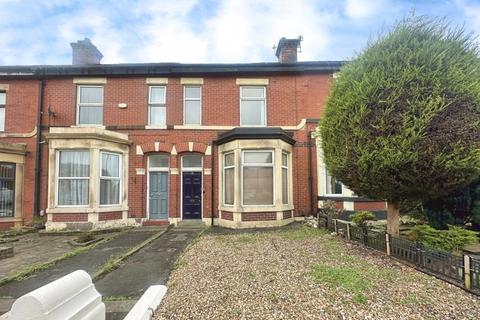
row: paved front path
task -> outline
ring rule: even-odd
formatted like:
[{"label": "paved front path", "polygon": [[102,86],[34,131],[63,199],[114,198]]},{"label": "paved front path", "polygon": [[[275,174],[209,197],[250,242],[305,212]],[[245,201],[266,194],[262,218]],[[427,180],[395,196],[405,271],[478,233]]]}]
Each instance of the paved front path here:
[{"label": "paved front path", "polygon": [[149,245],[127,259],[124,265],[110,273],[95,283],[97,290],[105,297],[140,297],[149,286],[159,284],[165,284],[176,260],[181,253],[187,246],[201,231],[197,229],[182,229],[172,228]]},{"label": "paved front path", "polygon": [[68,240],[78,237],[78,235],[62,236],[41,236],[36,232],[13,237],[19,239],[18,241],[1,244],[0,246],[13,246],[14,250],[14,256],[12,257],[0,260],[0,278],[12,275],[34,264],[46,262],[54,258],[59,257],[66,253],[75,249],[75,248],[68,244]]},{"label": "paved front path", "polygon": [[141,231],[142,229],[122,233],[113,239],[104,243],[100,244],[96,247],[71,258],[64,260],[49,268],[38,273],[33,274],[32,276],[22,281],[15,281],[8,283],[0,288],[0,297],[10,297],[17,298],[24,294],[29,292],[57,279],[76,270],[82,269],[92,275],[108,260],[126,251],[130,248],[142,242],[160,230],[153,230]]}]

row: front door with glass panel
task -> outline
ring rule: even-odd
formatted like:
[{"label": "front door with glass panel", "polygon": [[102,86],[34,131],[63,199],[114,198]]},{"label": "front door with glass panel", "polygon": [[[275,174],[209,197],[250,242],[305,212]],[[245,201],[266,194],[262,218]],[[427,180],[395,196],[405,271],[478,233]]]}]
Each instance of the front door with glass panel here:
[{"label": "front door with glass panel", "polygon": [[148,193],[148,201],[149,219],[168,219],[168,155],[153,155],[149,157],[149,170]]},{"label": "front door with glass panel", "polygon": [[201,155],[187,155],[182,157],[182,201],[183,219],[202,219],[202,159]]}]

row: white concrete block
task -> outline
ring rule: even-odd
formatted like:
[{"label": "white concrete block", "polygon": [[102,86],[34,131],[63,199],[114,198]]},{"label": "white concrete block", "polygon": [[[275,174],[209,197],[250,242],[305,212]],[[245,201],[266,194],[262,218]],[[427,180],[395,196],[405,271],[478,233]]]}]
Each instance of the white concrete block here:
[{"label": "white concrete block", "polygon": [[153,285],[155,286],[150,286],[142,296],[133,307],[124,319],[125,320],[149,320],[153,317],[153,312],[156,310],[166,293],[168,287],[161,285]]},{"label": "white concrete block", "polygon": [[105,320],[105,306],[102,301],[101,296],[94,286],[88,273],[82,270],[78,270],[35,290],[17,299],[12,306],[8,320],[93,320]]}]

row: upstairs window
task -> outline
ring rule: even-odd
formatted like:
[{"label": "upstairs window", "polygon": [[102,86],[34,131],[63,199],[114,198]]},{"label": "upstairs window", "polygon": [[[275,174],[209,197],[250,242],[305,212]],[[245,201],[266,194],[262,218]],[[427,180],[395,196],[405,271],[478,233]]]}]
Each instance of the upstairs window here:
[{"label": "upstairs window", "polygon": [[78,86],[78,94],[77,123],[80,125],[103,125],[103,100],[104,90],[103,86]]},{"label": "upstairs window", "polygon": [[149,125],[154,126],[166,126],[166,86],[150,86],[149,89],[148,112],[148,121]]},{"label": "upstairs window", "polygon": [[201,125],[201,86],[184,86],[184,124],[189,125]]},{"label": "upstairs window", "polygon": [[0,132],[3,131],[5,131],[5,114],[6,96],[6,92],[0,92]]},{"label": "upstairs window", "polygon": [[101,163],[100,186],[100,205],[116,205],[120,204],[121,176],[121,155],[119,154],[105,152],[101,152]]},{"label": "upstairs window", "polygon": [[266,88],[262,86],[241,86],[240,89],[240,126],[266,126]]}]

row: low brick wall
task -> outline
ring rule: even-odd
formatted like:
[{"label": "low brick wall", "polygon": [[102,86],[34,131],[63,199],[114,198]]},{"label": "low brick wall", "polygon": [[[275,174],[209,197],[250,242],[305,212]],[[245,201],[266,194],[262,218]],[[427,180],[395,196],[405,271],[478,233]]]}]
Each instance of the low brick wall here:
[{"label": "low brick wall", "polygon": [[72,214],[68,213],[60,213],[62,214],[57,213],[52,215],[52,221],[55,222],[87,222],[88,220],[88,214],[80,214],[76,213]]},{"label": "low brick wall", "polygon": [[117,220],[122,219],[122,212],[101,212],[100,214],[99,212],[98,220],[100,221]]},{"label": "low brick wall", "polygon": [[269,221],[276,220],[276,212],[253,212],[245,213],[245,212],[241,214],[242,220],[243,221]]},{"label": "low brick wall", "polygon": [[283,220],[288,219],[292,217],[292,212],[289,210],[285,211],[283,211],[283,217],[281,218],[285,219]]},{"label": "low brick wall", "polygon": [[233,221],[233,213],[231,212],[222,211],[221,214],[221,218],[225,220],[228,220]]}]

